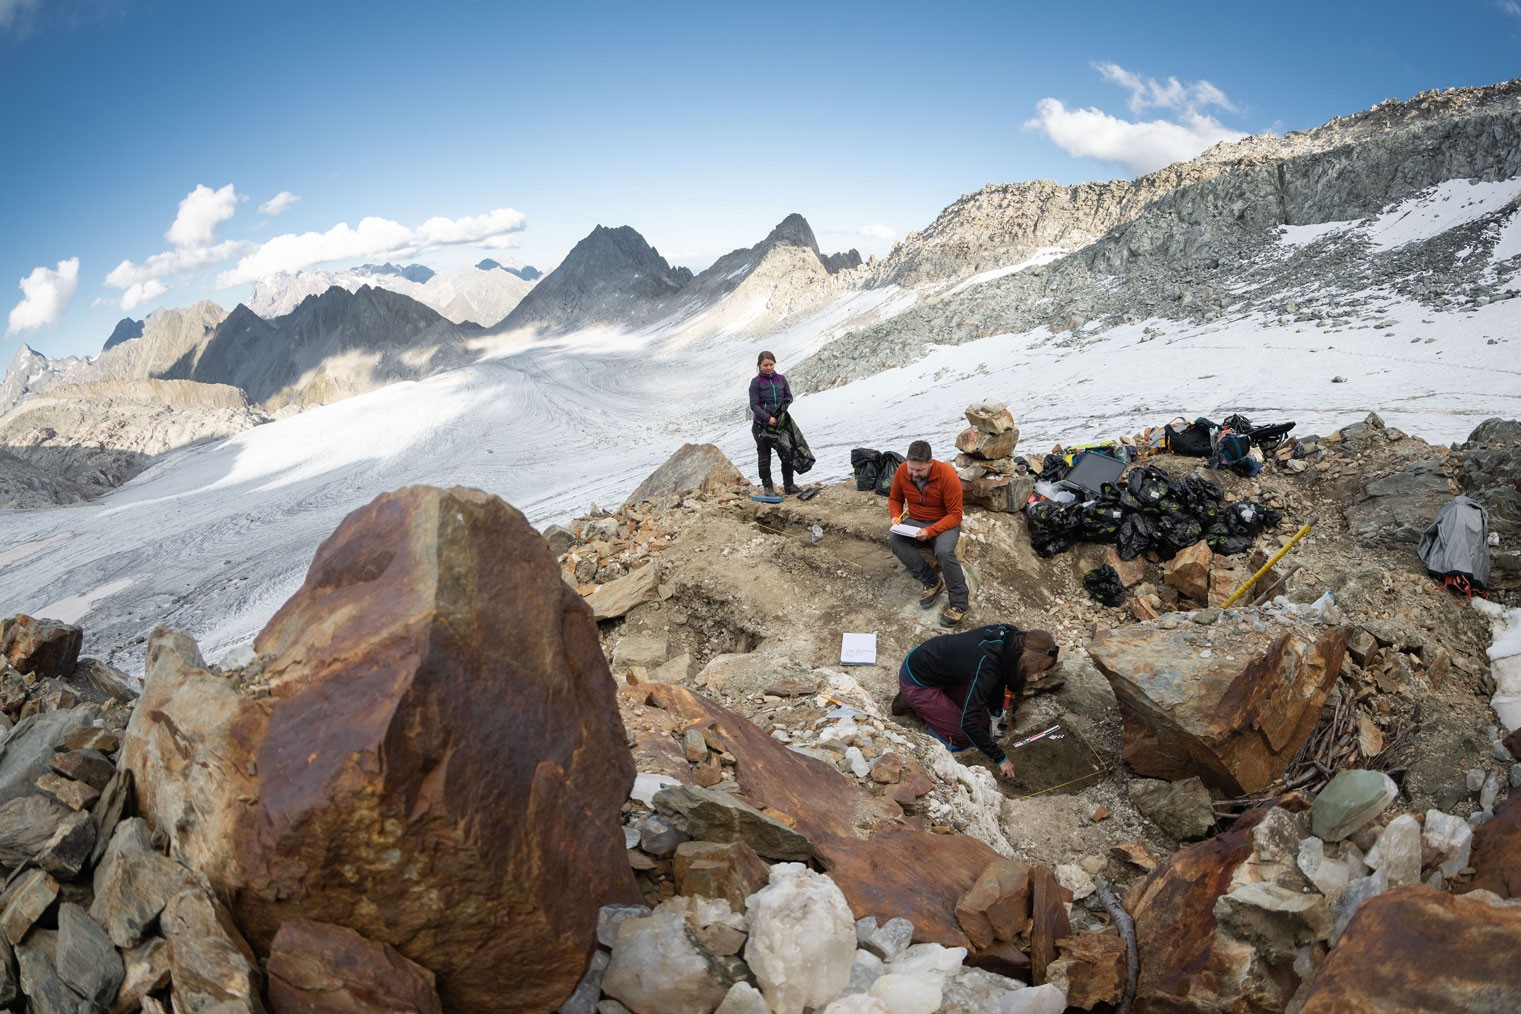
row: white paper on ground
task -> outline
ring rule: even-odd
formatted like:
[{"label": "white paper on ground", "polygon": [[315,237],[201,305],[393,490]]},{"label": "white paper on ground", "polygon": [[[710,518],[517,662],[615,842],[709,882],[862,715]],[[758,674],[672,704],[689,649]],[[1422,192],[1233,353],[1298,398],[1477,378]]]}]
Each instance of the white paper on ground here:
[{"label": "white paper on ground", "polygon": [[842,634],[840,661],[842,665],[874,665],[876,661],[876,633],[853,633],[847,632]]}]

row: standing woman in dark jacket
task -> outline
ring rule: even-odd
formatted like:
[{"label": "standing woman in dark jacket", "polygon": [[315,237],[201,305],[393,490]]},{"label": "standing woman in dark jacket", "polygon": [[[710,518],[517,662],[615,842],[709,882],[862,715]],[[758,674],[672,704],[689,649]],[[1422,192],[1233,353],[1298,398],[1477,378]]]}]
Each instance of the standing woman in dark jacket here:
[{"label": "standing woman in dark jacket", "polygon": [[[758,470],[761,483],[767,495],[775,495],[771,471],[772,443],[767,434],[774,434],[782,425],[782,421],[793,397],[785,377],[775,371],[776,357],[768,351],[761,351],[757,360],[758,373],[749,384],[749,405],[752,416],[752,433],[757,443]],[[792,463],[779,451],[785,495],[799,493],[800,489],[794,484]]]},{"label": "standing woman in dark jacket", "polygon": [[900,691],[891,704],[894,715],[915,711],[952,751],[974,745],[992,760],[1002,778],[1014,777],[1014,763],[991,736],[991,716],[1002,712],[1005,690],[1012,693],[1011,711],[1016,708],[1027,681],[1055,666],[1060,651],[1051,634],[1044,630],[1022,631],[1011,625],[999,624],[957,634],[940,635],[912,648],[900,668]]}]

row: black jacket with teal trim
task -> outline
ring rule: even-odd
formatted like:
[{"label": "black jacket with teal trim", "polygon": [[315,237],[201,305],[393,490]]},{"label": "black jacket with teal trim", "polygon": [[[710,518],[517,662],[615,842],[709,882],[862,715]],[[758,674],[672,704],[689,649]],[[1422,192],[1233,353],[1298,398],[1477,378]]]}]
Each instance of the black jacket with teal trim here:
[{"label": "black jacket with teal trim", "polygon": [[917,685],[929,687],[968,685],[960,720],[961,732],[996,764],[1001,764],[1008,756],[994,741],[990,731],[990,713],[1001,713],[1006,686],[1001,662],[1006,643],[1013,644],[1012,635],[1020,632],[1011,625],[998,624],[960,633],[936,636],[911,649],[905,660],[908,677]]}]

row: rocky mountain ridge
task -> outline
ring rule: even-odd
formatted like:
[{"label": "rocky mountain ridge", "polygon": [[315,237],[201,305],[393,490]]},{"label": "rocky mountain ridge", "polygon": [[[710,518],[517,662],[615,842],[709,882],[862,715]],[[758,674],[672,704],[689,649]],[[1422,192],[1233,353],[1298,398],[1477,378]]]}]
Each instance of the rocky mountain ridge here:
[{"label": "rocky mountain ridge", "polygon": [[1029,267],[936,296],[885,323],[844,336],[794,372],[812,388],[833,386],[919,356],[930,342],[956,344],[983,336],[1046,327],[1058,331],[1150,317],[1209,321],[1228,311],[1294,315],[1312,283],[1321,288],[1319,302],[1359,305],[1345,296],[1382,286],[1430,302],[1505,298],[1503,279],[1480,277],[1485,258],[1470,258],[1469,241],[1491,250],[1498,236],[1485,222],[1401,250],[1378,252],[1355,240],[1310,246],[1286,257],[1264,257],[1283,227],[1356,221],[1449,180],[1500,181],[1521,176],[1521,80],[1486,87],[1430,92],[1279,138],[1264,134],[1214,146],[1197,158],[1130,181],[1062,187],[1046,182],[989,186],[952,204],[927,230],[911,234],[870,271],[871,284],[921,284],[932,279],[950,282],[1028,261]]}]

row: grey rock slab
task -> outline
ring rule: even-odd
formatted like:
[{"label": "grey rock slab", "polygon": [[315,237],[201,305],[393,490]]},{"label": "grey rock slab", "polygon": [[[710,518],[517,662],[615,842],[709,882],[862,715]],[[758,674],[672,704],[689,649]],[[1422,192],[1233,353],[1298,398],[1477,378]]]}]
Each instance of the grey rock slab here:
[{"label": "grey rock slab", "polygon": [[1130,785],[1130,794],[1138,810],[1169,834],[1180,840],[1196,840],[1207,836],[1213,828],[1215,820],[1210,793],[1198,777],[1172,782],[1150,779],[1134,779]]},{"label": "grey rock slab", "polygon": [[125,948],[137,944],[158,918],[167,902],[180,886],[184,872],[176,863],[153,848],[148,824],[140,818],[131,818],[118,824],[109,846],[94,873],[95,896],[89,914],[105,928],[117,947]]},{"label": "grey rock slab", "polygon": [[19,995],[20,986],[16,976],[15,957],[12,947],[4,935],[0,933],[0,1007],[9,1008]]},{"label": "grey rock slab", "polygon": [[34,793],[36,780],[48,772],[51,759],[59,746],[77,729],[89,724],[90,716],[88,709],[43,712],[32,715],[18,723],[0,746],[0,804]]},{"label": "grey rock slab", "polygon": [[38,794],[16,798],[0,806],[0,865],[12,869],[18,868],[31,861],[50,840],[72,811],[50,798]]},{"label": "grey rock slab", "polygon": [[160,990],[170,982],[170,948],[166,940],[156,936],[147,938],[139,945],[122,950],[121,955],[124,971],[124,978],[111,1008],[112,1014],[128,1014],[142,1006],[147,995]]},{"label": "grey rock slab", "polygon": [[27,1009],[33,1014],[79,1014],[104,1010],[97,1005],[82,1001],[80,997],[67,987],[60,976],[55,963],[58,932],[49,930],[40,930],[29,935],[26,940],[15,948],[18,963],[21,989],[27,998]]},{"label": "grey rock slab", "polygon": [[814,856],[814,847],[805,836],[731,795],[695,786],[679,786],[660,790],[653,799],[657,809],[674,817],[693,839],[723,843],[743,841],[762,857],[774,860],[806,862]]},{"label": "grey rock slab", "polygon": [[261,997],[261,976],[256,958],[221,903],[201,884],[189,882],[169,900],[161,917],[164,935],[171,945],[171,975],[174,985],[174,1009],[200,1010],[213,1008],[221,1014],[230,1014],[235,1011],[264,1013]]},{"label": "grey rock slab", "polygon": [[88,1000],[98,1005],[106,1005],[115,996],[124,979],[124,964],[109,935],[79,905],[66,902],[59,907],[55,962],[58,974],[72,989]]},{"label": "grey rock slab", "polygon": [[75,811],[65,818],[34,858],[36,864],[62,881],[70,881],[77,877],[86,866],[96,843],[97,833],[94,821],[88,813]]},{"label": "grey rock slab", "polygon": [[571,995],[557,1009],[557,1014],[594,1014],[596,1005],[602,994],[602,979],[610,959],[609,954],[601,949],[594,951],[585,974]]},{"label": "grey rock slab", "polygon": [[94,749],[67,750],[54,754],[49,764],[52,771],[90,786],[98,791],[104,791],[116,771],[116,764],[102,752]]},{"label": "grey rock slab", "polygon": [[0,931],[12,945],[19,943],[34,924],[53,903],[57,897],[59,888],[55,879],[43,870],[31,869],[14,878],[0,898]]},{"label": "grey rock slab", "polygon": [[91,812],[99,832],[89,862],[91,867],[98,866],[120,820],[131,792],[132,778],[130,771],[125,768],[119,768],[103,790]]}]

